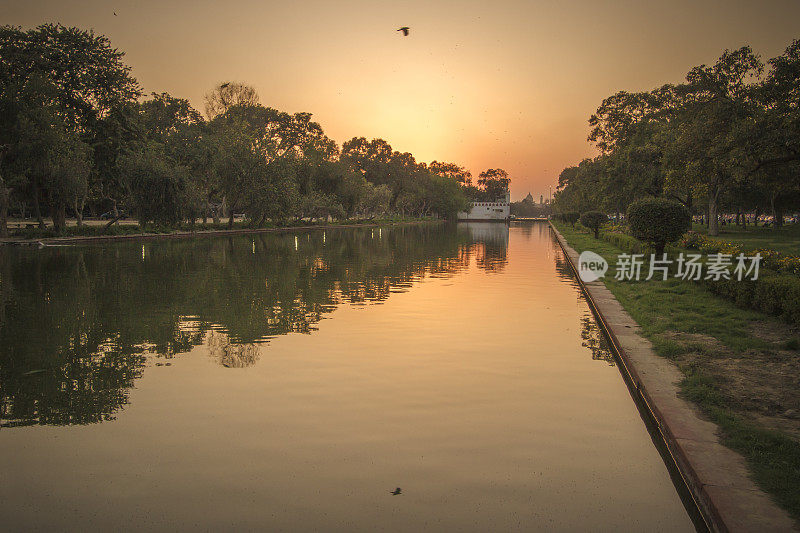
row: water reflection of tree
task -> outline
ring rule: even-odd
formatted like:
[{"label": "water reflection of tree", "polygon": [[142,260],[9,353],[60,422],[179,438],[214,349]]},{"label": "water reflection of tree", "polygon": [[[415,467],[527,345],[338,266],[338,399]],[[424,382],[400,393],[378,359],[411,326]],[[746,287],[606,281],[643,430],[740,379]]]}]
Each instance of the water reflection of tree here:
[{"label": "water reflection of tree", "polygon": [[248,366],[257,362],[258,350],[252,346],[278,334],[312,332],[321,318],[343,302],[378,302],[428,276],[450,276],[468,266],[477,246],[468,232],[442,226],[407,226],[374,230],[331,229],[306,233],[275,233],[245,237],[179,240],[94,246],[47,248],[38,251],[4,248],[0,254],[0,425],[81,424],[107,420],[129,401],[128,391],[153,357],[172,357],[208,340],[216,361],[226,367]]},{"label": "water reflection of tree", "polygon": [[207,344],[210,357],[215,360],[218,364],[227,368],[244,368],[252,366],[258,361],[259,355],[259,347],[254,343],[248,343],[244,344],[232,342],[227,334],[223,332],[210,329],[208,335]]},{"label": "water reflection of tree", "polygon": [[557,273],[561,279],[566,279],[574,281],[577,280],[575,274],[571,266],[568,262],[564,257],[562,251],[558,245],[556,244],[557,249],[555,249],[555,268]]},{"label": "water reflection of tree", "polygon": [[603,334],[595,320],[591,314],[585,314],[581,319],[581,331],[582,345],[590,349],[592,353],[592,359],[605,361],[613,366],[615,362],[612,352]]},{"label": "water reflection of tree", "polygon": [[[591,313],[588,312],[580,318],[581,322],[581,331],[582,345],[590,349],[592,353],[592,359],[606,361],[611,365],[615,365],[613,354],[607,341]],[[570,280],[577,284],[576,277],[572,268],[563,256],[559,248],[555,256],[555,267],[557,272],[561,278]],[[578,298],[583,299],[583,295],[581,293]]]},{"label": "water reflection of tree", "polygon": [[476,223],[460,223],[459,227],[469,232],[471,239],[475,244],[469,252],[475,255],[477,266],[488,272],[501,272],[505,267],[508,261],[508,249],[509,229],[506,224],[487,222],[478,222]]}]

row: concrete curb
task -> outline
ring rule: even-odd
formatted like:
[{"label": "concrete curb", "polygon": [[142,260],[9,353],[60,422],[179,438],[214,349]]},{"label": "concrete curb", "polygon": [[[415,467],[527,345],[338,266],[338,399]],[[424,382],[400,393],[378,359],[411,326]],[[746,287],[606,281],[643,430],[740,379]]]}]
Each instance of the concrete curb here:
[{"label": "concrete curb", "polygon": [[787,512],[776,505],[767,494],[760,490],[750,478],[744,457],[719,443],[716,424],[703,419],[695,407],[678,396],[678,384],[683,376],[671,362],[655,354],[650,342],[640,334],[640,328],[601,281],[584,283],[577,274],[578,253],[569,245],[557,229],[549,223],[601,327],[610,341],[629,380],[632,391],[649,411],[677,468],[709,529],[713,531],[747,532],[764,531],[798,531],[797,526]]},{"label": "concrete curb", "polygon": [[251,228],[193,231],[180,231],[172,233],[154,234],[141,233],[122,235],[107,235],[60,237],[53,237],[38,239],[0,239],[0,245],[35,245],[39,243],[46,244],[85,244],[106,242],[190,238],[208,236],[226,236],[297,231],[326,230],[354,228],[371,228],[385,226],[397,226],[442,223],[442,220],[424,220],[420,221],[398,222],[381,224],[377,223],[330,225],[317,225],[271,228]]}]

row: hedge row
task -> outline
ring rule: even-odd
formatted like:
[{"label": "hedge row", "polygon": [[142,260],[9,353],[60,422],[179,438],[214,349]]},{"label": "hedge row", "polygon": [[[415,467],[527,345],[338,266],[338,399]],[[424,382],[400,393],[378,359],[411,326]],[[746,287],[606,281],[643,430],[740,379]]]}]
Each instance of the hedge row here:
[{"label": "hedge row", "polygon": [[574,227],[575,223],[579,220],[580,214],[576,212],[570,212],[566,213],[556,213],[551,216],[555,219],[567,223]]},{"label": "hedge row", "polygon": [[630,253],[644,254],[650,252],[651,248],[632,236],[623,233],[613,232],[604,232],[600,235],[602,239],[617,247]]},{"label": "hedge row", "polygon": [[800,279],[791,275],[768,272],[762,272],[758,280],[754,281],[721,280],[713,282],[708,280],[702,282],[714,293],[734,301],[737,306],[750,309],[755,309],[770,314],[779,316],[788,322],[800,326]]},{"label": "hedge row", "polygon": [[[764,258],[773,257],[773,262],[763,261],[758,280],[701,280],[700,282],[712,292],[734,302],[737,306],[748,309],[753,309],[769,314],[778,316],[792,324],[800,326],[800,278],[793,274],[791,270],[784,269],[780,272],[772,271],[772,266],[788,258],[771,250],[759,250]],[[699,250],[704,253],[723,253],[738,254],[741,250],[735,245],[702,237],[697,239],[695,234],[685,237],[681,242],[682,246]],[[629,235],[613,232],[602,232],[600,238],[629,253],[650,253],[650,248]],[[687,240],[694,245],[687,247]]]},{"label": "hedge row", "polygon": [[690,231],[680,241],[681,247],[698,250],[704,253],[720,253],[735,256],[742,252],[749,256],[761,253],[761,264],[764,268],[778,272],[796,275],[800,275],[800,256],[788,256],[772,249],[746,249],[737,244],[711,238],[699,233]]}]

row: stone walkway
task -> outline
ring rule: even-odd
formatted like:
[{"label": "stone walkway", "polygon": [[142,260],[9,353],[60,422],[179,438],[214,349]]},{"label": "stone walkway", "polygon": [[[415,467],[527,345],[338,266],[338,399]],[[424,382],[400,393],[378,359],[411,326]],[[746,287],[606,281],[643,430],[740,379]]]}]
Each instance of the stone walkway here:
[{"label": "stone walkway", "polygon": [[[704,419],[696,407],[678,396],[678,384],[684,377],[673,363],[656,355],[650,342],[640,334],[640,328],[601,281],[585,283],[578,279],[590,303],[619,354],[623,368],[629,375],[642,400],[652,413],[667,446],[710,528],[717,531],[746,532],[798,531],[797,526],[786,511],[777,506],[768,495],[759,489],[750,478],[745,460],[742,456],[719,443],[717,425]],[[550,225],[575,271],[579,254],[569,246],[561,234]]]}]

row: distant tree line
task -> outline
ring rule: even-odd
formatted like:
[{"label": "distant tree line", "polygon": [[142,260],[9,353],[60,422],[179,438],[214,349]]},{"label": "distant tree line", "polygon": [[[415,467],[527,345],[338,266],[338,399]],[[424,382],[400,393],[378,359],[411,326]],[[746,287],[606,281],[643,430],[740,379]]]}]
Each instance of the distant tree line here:
[{"label": "distant tree line", "polygon": [[67,216],[75,216],[79,226],[86,214],[106,214],[112,223],[126,210],[144,224],[175,225],[209,219],[217,223],[226,216],[232,226],[235,214],[243,214],[252,226],[295,220],[373,218],[392,214],[449,218],[467,207],[469,200],[493,199],[509,188],[510,178],[501,168],[482,172],[475,186],[468,170],[452,162],[418,163],[412,154],[398,152],[382,139],[353,138],[339,147],[307,113],[287,113],[262,105],[254,88],[241,83],[223,82],[206,95],[205,116],[193,108],[187,100],[156,92],[146,98],[120,53],[106,37],[76,28],[47,24],[28,30],[10,26],[0,27],[0,235],[7,235],[9,209],[19,216],[33,216],[43,227],[45,215],[51,216],[56,231],[64,231]]},{"label": "distant tree line", "polygon": [[517,217],[533,218],[540,217],[549,217],[552,213],[551,205],[548,203],[538,203],[534,201],[530,195],[523,200],[515,202],[511,202],[510,207],[510,213]]},{"label": "distant tree line", "polygon": [[795,40],[781,55],[768,61],[767,68],[749,46],[724,52],[715,64],[695,66],[687,74],[685,84],[668,84],[648,92],[633,93],[621,91],[605,99],[589,121],[591,132],[588,139],[599,149],[599,155],[561,171],[554,207],[563,213],[601,209],[606,213],[620,215],[635,200],[648,197],[667,197],[680,202],[692,213],[705,215],[711,235],[717,235],[719,214],[736,215],[736,223],[747,224],[743,213],[773,215],[775,226],[781,226],[786,213],[797,211],[800,206],[800,40]]}]

